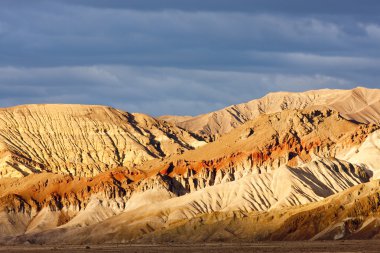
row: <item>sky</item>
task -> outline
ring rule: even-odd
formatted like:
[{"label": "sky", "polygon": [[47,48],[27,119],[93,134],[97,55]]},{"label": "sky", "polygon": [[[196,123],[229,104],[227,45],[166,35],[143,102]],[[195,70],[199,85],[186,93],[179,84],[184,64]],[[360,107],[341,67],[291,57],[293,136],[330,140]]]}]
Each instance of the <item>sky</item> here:
[{"label": "sky", "polygon": [[371,88],[380,88],[380,0],[322,0],[316,1],[292,0],[103,0],[0,0],[0,107],[34,103],[71,103],[108,105],[131,112],[141,112],[156,116],[168,114],[183,115],[197,115],[261,97],[269,92],[282,91],[301,91],[326,88],[349,89],[359,86]]}]

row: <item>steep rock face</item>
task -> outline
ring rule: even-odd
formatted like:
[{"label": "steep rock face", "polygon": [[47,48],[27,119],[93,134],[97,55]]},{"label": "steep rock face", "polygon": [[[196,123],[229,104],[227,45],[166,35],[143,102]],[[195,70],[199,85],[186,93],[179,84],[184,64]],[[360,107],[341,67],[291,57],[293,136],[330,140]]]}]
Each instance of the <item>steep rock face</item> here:
[{"label": "steep rock face", "polygon": [[212,139],[230,131],[240,125],[259,116],[260,114],[273,113],[288,109],[302,109],[310,107],[322,108],[324,107],[332,109],[338,112],[348,119],[352,119],[364,123],[380,123],[380,89],[368,89],[359,87],[352,90],[318,90],[299,93],[283,92],[271,93],[261,98],[246,103],[230,106],[217,111],[201,115],[191,118],[186,117],[166,116],[161,117],[165,120],[171,121],[182,127],[191,131],[208,137]]},{"label": "steep rock face", "polygon": [[140,114],[132,114],[103,106],[61,105],[30,105],[0,109],[0,177],[18,177],[43,171],[82,176],[91,176],[118,166],[132,167],[150,159],[163,157],[197,147],[205,143],[191,134],[170,124],[156,120],[146,115]]}]

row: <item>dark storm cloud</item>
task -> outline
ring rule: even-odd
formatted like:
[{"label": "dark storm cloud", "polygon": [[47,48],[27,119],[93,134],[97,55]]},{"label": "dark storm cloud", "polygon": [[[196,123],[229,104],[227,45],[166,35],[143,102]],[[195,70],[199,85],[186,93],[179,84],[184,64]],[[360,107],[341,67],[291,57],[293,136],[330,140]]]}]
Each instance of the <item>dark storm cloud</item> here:
[{"label": "dark storm cloud", "polygon": [[351,88],[356,86],[379,87],[380,69],[380,1],[303,1],[299,0],[281,1],[224,0],[192,1],[171,0],[151,1],[82,0],[72,1],[68,0],[46,1],[1,0],[0,6],[0,102],[2,106],[24,103],[75,103],[106,104],[132,111],[139,111],[154,114],[195,114],[208,111],[261,96],[270,91],[283,90],[297,91],[327,87],[334,88]]}]

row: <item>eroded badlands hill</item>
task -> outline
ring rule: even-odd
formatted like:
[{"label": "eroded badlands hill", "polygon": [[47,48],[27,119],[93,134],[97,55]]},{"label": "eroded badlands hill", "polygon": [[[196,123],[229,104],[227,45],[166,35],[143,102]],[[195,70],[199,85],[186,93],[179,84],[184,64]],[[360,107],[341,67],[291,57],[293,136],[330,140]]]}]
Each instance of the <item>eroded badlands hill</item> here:
[{"label": "eroded badlands hill", "polygon": [[158,242],[170,242],[174,241],[185,243],[190,241],[201,243],[205,241],[212,242],[251,242],[267,240],[277,241],[282,240],[327,240],[350,239],[359,240],[380,238],[380,180],[370,182],[354,186],[340,193],[331,196],[323,200],[305,205],[279,209],[274,209],[267,212],[252,212],[247,215],[236,212],[228,214],[215,212],[205,214],[189,219],[185,219],[165,229],[159,229],[141,236],[137,241],[147,243]]},{"label": "eroded badlands hill", "polygon": [[324,90],[301,93],[275,93],[245,104],[230,107],[214,113],[193,118],[186,117],[174,119],[176,123],[212,139],[211,135],[225,133],[207,144],[194,134],[170,123],[141,114],[133,114],[102,106],[56,105],[34,105],[0,109],[0,231],[0,243],[67,243],[71,244],[137,242],[246,242],[262,240],[338,239],[343,238],[377,238],[379,233],[380,205],[380,164],[379,90],[358,88],[351,91]]},{"label": "eroded badlands hill", "polygon": [[365,123],[380,123],[380,89],[368,89],[361,87],[350,90],[333,90],[329,89],[321,90],[316,90],[299,93],[283,92],[270,93],[262,98],[245,103],[240,104],[227,107],[217,111],[190,118],[189,117],[163,116],[162,119],[176,123],[177,125],[196,133],[213,138],[230,131],[234,128],[246,122],[255,118],[260,114],[273,113],[288,109],[301,109],[309,107],[314,107],[319,108],[324,107],[332,109],[338,112],[344,117]]},{"label": "eroded badlands hill", "polygon": [[[18,242],[29,241],[39,243],[95,243],[128,242],[150,237],[153,243],[156,233],[167,233],[189,222],[193,224],[187,233],[180,233],[172,236],[168,241],[183,241],[188,236],[192,240],[200,236],[198,241],[208,240],[204,233],[213,233],[210,229],[198,234],[191,234],[190,230],[201,229],[202,225],[207,229],[207,225],[233,217],[241,218],[254,213],[270,212],[288,207],[317,201],[355,185],[368,181],[368,177],[362,167],[337,160],[333,161],[321,159],[299,167],[282,167],[271,173],[254,174],[249,172],[243,178],[222,183],[183,195],[177,193],[173,186],[173,181],[167,181],[160,178],[151,178],[149,183],[145,183],[147,179],[127,185],[125,176],[114,174],[120,184],[97,176],[92,182],[75,179],[56,177],[47,182],[48,187],[40,188],[44,181],[42,174],[29,177],[27,182],[18,180],[17,200],[12,194],[1,198],[4,209],[0,210],[1,231],[3,235],[8,235]],[[35,192],[31,193],[26,190],[32,182],[40,192],[37,198]],[[105,181],[105,187],[101,187],[100,181]],[[67,184],[67,189],[60,188]],[[2,239],[11,242],[6,237]]]},{"label": "eroded badlands hill", "polygon": [[142,114],[124,112],[110,107],[102,106],[72,105],[27,105],[0,109],[0,177],[18,177],[41,172],[48,172],[86,176],[92,176],[104,171],[120,166],[131,167],[151,159],[164,157],[173,154],[181,153],[205,143],[191,134],[168,123],[154,119],[146,115]]},{"label": "eroded badlands hill", "polygon": [[[363,124],[347,120],[336,112],[328,109],[306,109],[302,110],[289,110],[261,116],[248,122],[215,141],[193,150],[161,159],[154,159],[129,169],[121,167],[115,170],[104,172],[92,178],[85,178],[47,173],[32,175],[20,179],[12,178],[0,180],[0,230],[3,242],[20,243],[27,241],[39,243],[94,243],[154,241],[181,241],[188,237],[192,241],[217,241],[224,238],[228,240],[247,240],[270,239],[264,230],[266,221],[280,217],[271,234],[281,233],[285,228],[279,226],[295,215],[303,212],[302,205],[323,201],[328,197],[355,186],[369,181],[376,171],[377,166],[359,159],[365,150],[372,150],[374,155],[380,157],[372,143],[377,143],[379,125]],[[257,234],[250,234],[247,227],[237,228],[245,221],[243,217],[253,217],[249,224],[256,222],[255,217],[264,217],[257,220],[258,227]],[[219,231],[218,226],[235,222],[232,230]],[[309,237],[315,236],[321,230],[315,230]],[[277,239],[286,238],[278,235]]]},{"label": "eroded badlands hill", "polygon": [[226,134],[217,140],[195,150],[188,151],[183,154],[170,157],[162,161],[154,160],[145,164],[149,170],[161,168],[161,173],[172,176],[192,174],[205,171],[235,171],[241,169],[249,169],[258,173],[269,172],[283,165],[296,166],[309,162],[315,158],[320,157],[330,158],[343,156],[349,152],[355,152],[357,146],[365,141],[368,136],[380,127],[374,124],[363,124],[347,120],[335,111],[327,109],[305,109],[303,110],[285,110],[277,113],[261,115]]}]

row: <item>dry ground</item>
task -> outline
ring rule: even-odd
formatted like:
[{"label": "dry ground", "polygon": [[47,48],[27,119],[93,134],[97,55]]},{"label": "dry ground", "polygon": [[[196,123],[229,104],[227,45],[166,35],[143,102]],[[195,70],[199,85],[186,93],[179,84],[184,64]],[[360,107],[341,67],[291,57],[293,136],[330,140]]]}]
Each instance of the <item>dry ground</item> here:
[{"label": "dry ground", "polygon": [[380,241],[373,240],[369,241],[363,241],[330,241],[298,242],[261,242],[250,244],[209,244],[185,245],[181,244],[163,245],[132,245],[124,244],[102,245],[42,245],[44,246],[34,245],[0,246],[0,252],[28,252],[32,253],[37,252],[115,252],[138,253],[174,252],[189,253],[207,252],[208,253],[231,253],[250,252],[254,253],[269,252],[290,252],[294,253],[303,252],[348,252],[380,252]]}]

